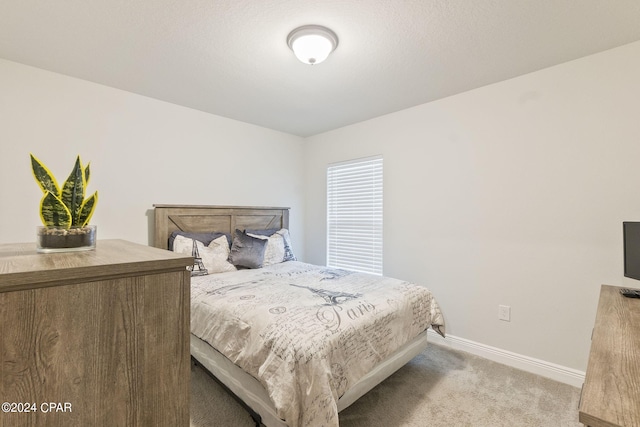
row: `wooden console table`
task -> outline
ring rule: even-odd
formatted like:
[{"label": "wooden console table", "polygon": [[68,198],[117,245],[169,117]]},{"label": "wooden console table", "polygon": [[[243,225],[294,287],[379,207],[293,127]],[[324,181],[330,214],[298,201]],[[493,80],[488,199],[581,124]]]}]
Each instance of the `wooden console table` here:
[{"label": "wooden console table", "polygon": [[35,244],[0,244],[0,402],[3,406],[0,416],[0,426],[188,426],[190,369],[189,338],[190,276],[185,267],[192,264],[193,258],[121,240],[99,240],[94,251],[36,254]]},{"label": "wooden console table", "polygon": [[640,299],[622,297],[619,287],[602,285],[592,338],[590,353],[579,409],[579,422],[591,427],[640,427]]}]

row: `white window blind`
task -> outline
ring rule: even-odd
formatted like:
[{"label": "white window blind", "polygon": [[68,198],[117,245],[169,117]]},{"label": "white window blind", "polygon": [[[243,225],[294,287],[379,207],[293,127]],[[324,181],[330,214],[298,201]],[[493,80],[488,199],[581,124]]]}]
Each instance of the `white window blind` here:
[{"label": "white window blind", "polygon": [[377,156],[329,165],[327,171],[327,266],[382,275],[383,201],[383,156]]}]

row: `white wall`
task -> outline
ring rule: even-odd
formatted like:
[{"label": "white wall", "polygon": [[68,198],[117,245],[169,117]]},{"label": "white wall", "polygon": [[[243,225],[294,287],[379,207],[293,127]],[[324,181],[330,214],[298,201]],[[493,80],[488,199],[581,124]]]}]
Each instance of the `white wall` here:
[{"label": "white wall", "polygon": [[[142,243],[149,243],[150,211],[154,203],[178,203],[292,206],[291,227],[296,253],[307,262],[325,263],[325,175],[327,163],[383,153],[385,164],[385,274],[422,283],[432,289],[442,306],[452,335],[580,370],[585,370],[600,283],[622,284],[622,220],[640,220],[640,119],[640,42],[552,68],[302,140],[296,137],[0,59],[0,243],[34,240],[40,191],[31,175],[28,153],[33,152],[61,177],[68,175],[76,153],[93,165],[89,191],[100,191],[100,201],[92,223],[99,225],[99,238],[123,238]],[[496,320],[498,303],[512,306],[512,322]]]},{"label": "white wall", "polygon": [[30,151],[42,160],[62,182],[66,179],[78,153],[84,162],[91,161],[92,175],[88,191],[99,190],[99,202],[91,223],[98,225],[98,238],[122,238],[144,244],[151,243],[149,213],[154,203],[291,206],[291,226],[294,249],[299,256],[303,256],[302,209],[303,205],[302,170],[303,149],[302,138],[194,110],[73,78],[0,59],[0,243],[35,241],[35,227],[40,224],[38,209],[41,192],[31,174],[29,156]]},{"label": "white wall", "polygon": [[[384,274],[424,284],[434,292],[444,311],[449,334],[581,371],[585,371],[600,284],[622,284],[622,220],[640,220],[640,42],[323,134],[306,139],[306,178],[305,235],[307,262],[325,263],[325,184],[327,163],[379,154],[384,155]],[[497,320],[498,304],[512,306],[511,323]]]}]

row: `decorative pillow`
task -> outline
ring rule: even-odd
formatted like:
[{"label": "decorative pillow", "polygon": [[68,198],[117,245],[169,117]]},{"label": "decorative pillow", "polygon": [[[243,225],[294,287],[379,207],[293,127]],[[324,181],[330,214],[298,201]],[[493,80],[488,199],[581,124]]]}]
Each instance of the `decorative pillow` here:
[{"label": "decorative pillow", "polygon": [[[227,260],[230,252],[228,238],[223,233],[221,236],[211,241],[207,247],[202,241],[195,240],[200,258],[201,258],[205,268],[207,269],[208,274],[219,273],[229,271],[235,271],[236,267]],[[173,247],[175,252],[192,255],[194,239],[188,238],[181,235],[177,235],[174,240]]]},{"label": "decorative pillow", "polygon": [[276,233],[282,235],[284,243],[285,248],[285,252],[283,261],[296,261],[297,259],[292,249],[290,237],[289,230],[283,228]]},{"label": "decorative pillow", "polygon": [[277,264],[283,262],[285,254],[285,244],[282,235],[275,233],[270,236],[263,235],[259,235],[247,232],[248,235],[266,241],[266,245],[263,262],[263,266],[268,266],[273,264]]},{"label": "decorative pillow", "polygon": [[235,231],[229,258],[229,261],[237,267],[254,268],[262,268],[267,241],[256,237],[251,236],[240,230]]},{"label": "decorative pillow", "polygon": [[[226,234],[218,232],[186,232],[178,230],[179,231],[173,231],[169,237],[168,242],[168,249],[173,251],[173,246],[176,236],[182,236],[202,242],[204,246],[208,246],[212,241]],[[230,241],[230,236],[227,236],[229,239]]]},{"label": "decorative pillow", "polygon": [[287,261],[297,260],[291,248],[290,238],[288,230],[283,228],[279,230],[244,230],[248,235],[268,241],[267,242],[263,263],[263,266],[266,266]]}]

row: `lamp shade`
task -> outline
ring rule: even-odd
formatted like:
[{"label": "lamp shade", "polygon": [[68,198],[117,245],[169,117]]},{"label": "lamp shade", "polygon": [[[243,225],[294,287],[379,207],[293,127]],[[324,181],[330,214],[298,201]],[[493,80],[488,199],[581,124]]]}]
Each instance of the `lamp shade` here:
[{"label": "lamp shade", "polygon": [[299,60],[304,63],[312,65],[318,64],[325,60],[333,50],[337,47],[338,39],[335,33],[329,29],[325,27],[314,25],[307,25],[295,29],[287,36],[287,43]]}]

